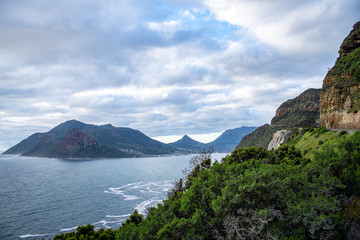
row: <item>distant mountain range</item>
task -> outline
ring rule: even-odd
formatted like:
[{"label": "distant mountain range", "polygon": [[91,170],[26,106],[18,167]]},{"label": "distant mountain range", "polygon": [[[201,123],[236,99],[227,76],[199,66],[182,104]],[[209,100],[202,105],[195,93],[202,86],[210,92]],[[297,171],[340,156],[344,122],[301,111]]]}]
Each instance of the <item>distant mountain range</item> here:
[{"label": "distant mountain range", "polygon": [[241,127],[238,128],[227,130],[221,134],[218,138],[213,141],[209,143],[202,143],[195,140],[186,135],[181,139],[175,142],[168,144],[176,148],[183,149],[189,151],[197,152],[208,149],[212,147],[215,152],[230,152],[234,150],[244,136],[254,131],[257,127]]},{"label": "distant mountain range", "polygon": [[170,154],[192,153],[196,153],[203,149],[208,149],[213,146],[215,152],[231,152],[245,135],[255,130],[255,127],[243,127],[224,131],[222,135],[212,142],[207,144],[196,141],[186,135],[178,141],[173,143],[167,144],[154,140],[137,130],[121,127],[115,127],[110,124],[98,126],[92,124],[88,124],[75,120],[70,120],[59,125],[45,133],[35,133],[9,149],[2,154],[19,154],[23,156],[30,156],[56,158],[112,158],[135,157]]},{"label": "distant mountain range", "polygon": [[152,155],[173,154],[179,151],[177,148],[171,146],[152,139],[139,131],[129,128],[115,127],[110,124],[99,126],[85,123],[75,120],[70,120],[59,125],[45,133],[36,133],[4,152],[3,154],[20,154],[24,156],[31,156],[57,158],[111,158],[134,157]]}]

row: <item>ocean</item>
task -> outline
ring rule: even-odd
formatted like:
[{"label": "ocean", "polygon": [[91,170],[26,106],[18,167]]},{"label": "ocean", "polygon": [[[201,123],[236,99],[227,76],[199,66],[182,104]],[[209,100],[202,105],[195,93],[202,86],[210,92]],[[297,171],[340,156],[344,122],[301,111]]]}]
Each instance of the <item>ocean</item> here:
[{"label": "ocean", "polygon": [[[27,157],[23,157],[15,155],[0,155],[0,239],[51,239],[54,235],[76,230],[79,225],[93,224],[97,228],[118,228],[135,209],[146,215],[146,209],[151,206],[155,206],[164,199],[176,180],[183,176],[182,170],[188,166],[192,155],[138,158],[104,159],[90,160],[73,160]],[[226,154],[219,153],[214,153],[211,159],[220,161]]]}]

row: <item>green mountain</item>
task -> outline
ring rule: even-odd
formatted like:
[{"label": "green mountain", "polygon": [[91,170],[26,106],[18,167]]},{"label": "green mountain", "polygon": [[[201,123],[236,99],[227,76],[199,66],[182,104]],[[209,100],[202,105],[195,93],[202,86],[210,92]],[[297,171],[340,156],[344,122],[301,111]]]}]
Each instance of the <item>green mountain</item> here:
[{"label": "green mountain", "polygon": [[148,155],[158,155],[175,153],[178,149],[150,138],[139,131],[129,128],[125,128],[115,127],[109,124],[100,126],[90,124],[86,124],[75,120],[70,120],[59,125],[45,133],[36,133],[4,152],[4,154],[20,154],[24,156],[52,157],[57,158],[110,158],[133,157]]}]

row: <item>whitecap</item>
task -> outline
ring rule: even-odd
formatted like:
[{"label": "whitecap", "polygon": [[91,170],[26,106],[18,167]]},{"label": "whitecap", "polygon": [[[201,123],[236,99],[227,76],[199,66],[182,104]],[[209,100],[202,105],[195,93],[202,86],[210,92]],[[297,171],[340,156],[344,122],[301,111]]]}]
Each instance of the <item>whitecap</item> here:
[{"label": "whitecap", "polygon": [[135,208],[138,212],[144,214],[147,208],[150,207],[155,207],[158,203],[162,203],[163,200],[155,199],[149,199],[147,200],[146,200],[137,205]]},{"label": "whitecap", "polygon": [[122,215],[118,215],[120,216],[112,215],[107,215],[104,217],[111,218],[125,218],[126,216],[126,218],[130,216],[132,214],[126,214]]},{"label": "whitecap", "polygon": [[60,229],[60,232],[68,232],[76,230],[78,226],[76,226],[74,227],[68,228]]},{"label": "whitecap", "polygon": [[22,235],[18,237],[21,238],[25,238],[38,237],[42,237],[47,236],[52,234],[25,234],[27,235]]}]

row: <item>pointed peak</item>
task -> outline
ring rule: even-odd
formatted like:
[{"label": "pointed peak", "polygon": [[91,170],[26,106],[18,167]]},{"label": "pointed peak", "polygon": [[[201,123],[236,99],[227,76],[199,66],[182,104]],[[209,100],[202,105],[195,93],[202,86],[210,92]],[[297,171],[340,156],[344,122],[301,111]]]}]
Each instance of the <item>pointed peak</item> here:
[{"label": "pointed peak", "polygon": [[182,138],[182,140],[188,139],[192,139],[187,135],[184,135]]}]

